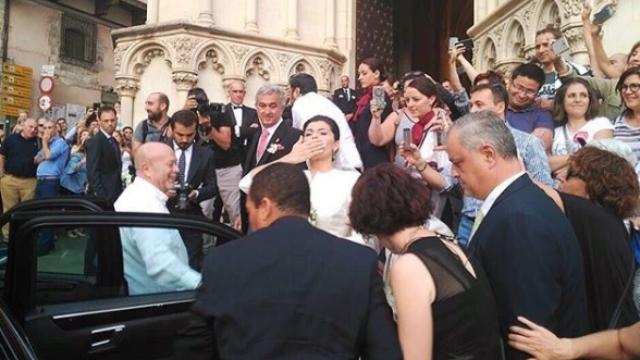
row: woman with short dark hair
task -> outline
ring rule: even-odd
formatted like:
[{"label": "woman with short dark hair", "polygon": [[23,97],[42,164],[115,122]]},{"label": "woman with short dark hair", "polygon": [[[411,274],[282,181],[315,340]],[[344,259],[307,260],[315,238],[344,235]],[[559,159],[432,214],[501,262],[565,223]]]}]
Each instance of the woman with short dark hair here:
[{"label": "woman with short dark hair", "polygon": [[478,265],[466,256],[453,239],[433,232],[423,227],[430,214],[430,191],[423,183],[393,164],[382,164],[364,173],[353,188],[349,217],[355,230],[363,234],[376,235],[383,246],[398,255],[390,269],[390,284],[394,300],[390,302],[397,315],[399,337],[405,359],[501,359],[500,337],[494,300],[487,278]]}]

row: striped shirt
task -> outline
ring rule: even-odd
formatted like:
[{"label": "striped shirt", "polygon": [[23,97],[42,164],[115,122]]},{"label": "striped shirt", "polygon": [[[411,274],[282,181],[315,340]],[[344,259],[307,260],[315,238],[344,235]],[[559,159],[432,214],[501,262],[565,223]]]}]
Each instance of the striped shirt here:
[{"label": "striped shirt", "polygon": [[616,119],[614,126],[614,138],[623,142],[627,144],[633,151],[637,159],[640,159],[640,127],[633,127],[628,124],[623,114]]}]

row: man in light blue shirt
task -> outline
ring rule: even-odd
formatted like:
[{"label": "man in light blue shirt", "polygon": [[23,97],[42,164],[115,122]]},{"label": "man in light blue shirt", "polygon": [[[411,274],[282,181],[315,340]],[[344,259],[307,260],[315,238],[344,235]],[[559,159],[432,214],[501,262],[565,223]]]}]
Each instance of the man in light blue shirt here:
[{"label": "man in light blue shirt", "polygon": [[[124,274],[128,284],[130,295],[181,291],[194,289],[201,283],[201,275],[190,267],[186,248],[178,230],[174,229],[137,227],[120,229],[123,254]],[[150,142],[140,146],[135,155],[136,178],[132,184],[127,187],[114,204],[115,210],[119,212],[140,212],[169,214],[166,204],[168,198],[167,194],[173,189],[179,171],[173,149],[164,143]]]},{"label": "man in light blue shirt", "polygon": [[61,192],[60,185],[60,177],[63,172],[69,156],[69,147],[62,137],[58,136],[57,125],[53,120],[46,120],[43,125],[42,147],[33,160],[37,166],[37,174],[36,197],[38,198],[59,196]]}]

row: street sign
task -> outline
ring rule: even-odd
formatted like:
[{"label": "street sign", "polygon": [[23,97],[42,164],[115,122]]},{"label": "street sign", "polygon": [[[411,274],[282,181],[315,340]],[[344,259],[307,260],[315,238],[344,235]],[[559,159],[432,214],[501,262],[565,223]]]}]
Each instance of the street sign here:
[{"label": "street sign", "polygon": [[39,74],[43,77],[47,76],[52,77],[55,75],[55,65],[48,64],[46,65],[42,65],[41,68],[41,74]]},{"label": "street sign", "polygon": [[2,87],[0,90],[0,95],[1,103],[0,114],[17,117],[21,111],[29,111],[31,108],[32,100],[33,70],[28,67],[10,63],[2,63]]},{"label": "street sign", "polygon": [[17,107],[27,109],[29,109],[31,105],[31,101],[30,99],[13,96],[5,95],[3,94],[1,98],[2,98],[2,103],[13,107]]},{"label": "street sign", "polygon": [[46,94],[51,92],[54,89],[55,85],[55,81],[53,77],[49,76],[44,76],[40,79],[39,86],[41,92]]},{"label": "street sign", "polygon": [[2,94],[7,95],[11,95],[18,96],[31,99],[31,88],[27,88],[9,85],[3,85],[2,88]]},{"label": "street sign", "polygon": [[33,79],[22,76],[6,73],[8,74],[3,74],[3,84],[11,85],[15,85],[24,87],[28,87],[30,88],[32,84],[32,80]]},{"label": "street sign", "polygon": [[11,64],[5,63],[2,65],[3,69],[3,73],[7,73],[15,75],[23,76],[24,77],[31,78],[33,74],[33,72],[31,68],[14,64]]},{"label": "street sign", "polygon": [[42,111],[46,111],[50,109],[52,105],[52,100],[50,96],[48,95],[41,95],[39,99],[38,100],[38,106]]}]

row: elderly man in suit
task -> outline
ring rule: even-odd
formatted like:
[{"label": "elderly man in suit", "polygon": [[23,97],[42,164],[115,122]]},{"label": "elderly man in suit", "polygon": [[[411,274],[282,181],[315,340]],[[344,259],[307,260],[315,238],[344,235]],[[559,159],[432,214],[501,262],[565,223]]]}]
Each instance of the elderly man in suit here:
[{"label": "elderly man in suit", "polygon": [[251,225],[255,232],[244,238],[213,250],[206,258],[203,268],[203,284],[193,308],[193,315],[177,344],[177,356],[187,359],[356,359],[402,359],[395,326],[390,310],[385,300],[375,254],[365,247],[334,236],[314,227],[307,220],[310,210],[310,191],[308,182],[302,170],[295,165],[278,163],[265,168],[254,177],[247,201]]},{"label": "elderly man in suit", "polygon": [[349,88],[349,78],[346,74],[340,77],[341,84],[341,88],[335,90],[333,96],[333,101],[340,109],[345,115],[347,121],[350,121],[354,114],[356,109],[356,105],[357,95],[355,89]]},{"label": "elderly man in suit", "polygon": [[[286,98],[283,90],[277,85],[267,84],[258,89],[256,96],[256,104],[260,125],[259,129],[252,137],[248,145],[247,155],[243,169],[243,175],[247,174],[256,167],[280,159],[291,151],[295,143],[300,139],[302,132],[283,122],[282,115],[284,109]],[[245,233],[248,229],[248,221],[245,203],[246,196],[242,193],[241,202],[241,214],[242,222],[236,219],[235,228],[241,228]]]},{"label": "elderly man in suit", "polygon": [[[167,143],[174,151],[178,166],[179,172],[177,179],[177,186],[168,192],[169,199],[166,204],[171,213],[181,213],[200,217],[204,217],[200,202],[211,199],[218,194],[213,151],[208,147],[196,144],[195,140],[198,126],[198,117],[192,110],[180,110],[173,114],[171,126],[172,132],[172,139]],[[190,266],[197,270],[203,257],[202,245],[203,241],[201,233],[183,230],[181,234],[188,252]]]},{"label": "elderly man in suit", "polygon": [[[519,159],[513,137],[504,122],[492,112],[485,111],[467,115],[455,122],[447,135],[446,146],[452,165],[452,174],[460,180],[466,194],[483,200],[472,229],[470,241],[470,252],[483,266],[494,292],[502,335],[506,342],[510,326],[517,325],[517,316],[524,316],[550,329],[560,337],[573,337],[583,335],[588,329],[584,276],[579,245],[569,222],[552,200],[528,178]],[[510,348],[506,351],[507,359],[523,359],[529,357]]]},{"label": "elderly man in suit", "polygon": [[87,143],[86,158],[89,187],[88,194],[104,199],[113,204],[122,191],[122,185],[121,174],[122,162],[120,149],[118,143],[112,136],[117,124],[116,110],[110,106],[103,106],[98,111],[98,121],[100,129]]}]

